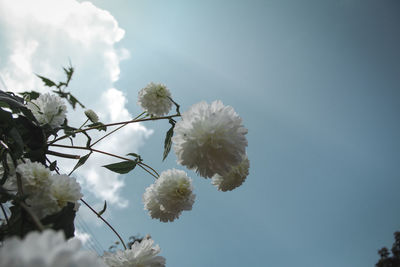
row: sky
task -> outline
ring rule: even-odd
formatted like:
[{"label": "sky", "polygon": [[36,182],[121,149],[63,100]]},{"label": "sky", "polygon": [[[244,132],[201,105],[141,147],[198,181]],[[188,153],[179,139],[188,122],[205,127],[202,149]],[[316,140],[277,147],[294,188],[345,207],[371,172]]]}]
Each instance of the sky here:
[{"label": "sky", "polygon": [[[112,1],[40,0],[36,1],[0,0],[0,63],[1,87],[18,92],[27,89],[46,91],[34,74],[38,73],[56,79],[62,79],[62,68],[70,61],[77,71],[70,89],[88,107],[98,112],[102,121],[108,122],[128,119],[142,112],[137,104],[137,92],[151,81],[165,83],[183,111],[197,102],[219,100],[235,109],[249,131],[247,152],[250,160],[250,174],[243,185],[231,192],[220,192],[207,180],[177,164],[173,153],[162,163],[163,138],[170,125],[166,122],[154,122],[128,127],[106,142],[98,144],[100,148],[123,155],[130,152],[139,153],[145,161],[159,171],[174,168],[185,169],[193,180],[196,198],[192,211],[184,211],[179,219],[169,224],[151,219],[143,209],[142,194],[154,179],[139,169],[121,177],[99,167],[113,160],[97,156],[75,174],[83,186],[86,199],[100,209],[104,200],[109,204],[105,216],[126,240],[132,235],[150,235],[161,248],[161,255],[167,258],[167,266],[272,266],[277,267],[294,266],[373,266],[378,260],[377,250],[393,243],[393,232],[400,230],[399,191],[400,129],[399,125],[400,79],[400,5],[399,1],[351,0],[326,1],[316,0],[245,1],[119,0]],[[96,217],[82,207],[77,218],[79,233],[86,241],[86,247],[100,251],[109,247],[117,239]],[[70,123],[81,124],[83,110],[69,111]],[[63,161],[66,171],[73,166],[73,162]]]}]

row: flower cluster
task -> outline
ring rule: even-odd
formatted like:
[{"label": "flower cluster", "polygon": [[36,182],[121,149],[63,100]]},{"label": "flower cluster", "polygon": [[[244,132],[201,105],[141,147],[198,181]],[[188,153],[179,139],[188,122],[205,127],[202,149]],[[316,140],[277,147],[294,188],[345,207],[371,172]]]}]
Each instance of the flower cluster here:
[{"label": "flower cluster", "polygon": [[162,84],[158,84],[151,82],[144,88],[139,91],[138,98],[138,103],[148,114],[156,116],[162,116],[168,114],[172,106],[172,102],[170,98],[171,96],[170,92],[166,86]]},{"label": "flower cluster", "polygon": [[154,248],[153,245],[154,241],[149,238],[145,238],[140,242],[136,241],[131,248],[123,251],[118,249],[115,253],[104,252],[103,259],[106,264],[111,267],[137,267],[141,266],[152,267],[164,267],[166,262],[164,257],[156,255],[160,253],[160,249],[157,244]]},{"label": "flower cluster", "polygon": [[37,121],[42,125],[48,124],[52,128],[56,128],[62,125],[66,118],[67,108],[63,100],[58,96],[47,93],[45,94],[41,94],[38,98],[27,103],[27,106],[32,112]]},{"label": "flower cluster", "polygon": [[106,267],[103,261],[94,253],[81,250],[81,242],[77,239],[73,239],[66,241],[63,233],[50,230],[46,230],[42,233],[36,232],[31,232],[22,240],[16,237],[5,240],[3,244],[0,248],[0,266],[15,267],[29,267],[33,266],[50,267],[56,266],[61,267],[86,267],[91,266]]},{"label": "flower cluster", "polygon": [[78,210],[79,206],[77,201],[82,197],[80,185],[75,179],[65,175],[51,174],[50,170],[40,163],[36,162],[32,162],[27,158],[24,163],[19,164],[16,169],[15,174],[9,177],[4,187],[9,190],[14,191],[18,190],[17,176],[21,177],[22,191],[27,197],[26,202],[40,219],[59,211],[66,206],[68,202],[75,204],[75,210]]},{"label": "flower cluster", "polygon": [[146,210],[148,210],[151,217],[156,218],[163,222],[172,221],[179,217],[183,210],[191,210],[194,202],[195,196],[191,182],[191,180],[183,170],[171,169],[161,173],[160,177],[156,181],[156,182],[147,188],[143,196],[143,200]]},{"label": "flower cluster", "polygon": [[[52,219],[59,216],[50,216],[60,211],[70,203],[74,204],[75,212],[80,207],[78,202],[82,197],[81,188],[77,180],[66,175],[54,174],[49,170],[58,169],[56,160],[48,168],[35,160],[49,160],[47,154],[69,158],[80,158],[72,171],[84,164],[90,155],[96,152],[115,157],[126,161],[102,166],[123,175],[139,165],[158,179],[146,189],[143,195],[144,208],[150,216],[163,222],[170,222],[178,219],[183,211],[192,209],[196,196],[193,192],[192,181],[184,171],[175,169],[166,170],[159,175],[153,168],[143,163],[140,155],[133,153],[127,154],[137,158],[132,160],[104,151],[92,148],[96,143],[129,123],[144,121],[143,119],[107,124],[99,123],[99,118],[95,112],[89,109],[84,112],[88,119],[78,128],[69,126],[66,117],[67,108],[62,98],[66,99],[74,108],[77,103],[84,107],[76,98],[64,90],[63,86],[67,87],[73,72],[72,68],[64,69],[67,75],[67,82],[57,84],[46,78],[39,76],[48,87],[56,86],[58,95],[42,94],[33,100],[26,103],[24,99],[15,97],[11,93],[0,100],[2,106],[11,107],[9,111],[2,110],[8,128],[3,131],[2,145],[4,151],[0,166],[1,188],[0,200],[8,205],[21,205],[32,218],[37,228],[53,227],[56,220],[68,220],[68,226],[63,229],[68,238],[72,236],[66,229],[73,229],[74,214],[70,217]],[[164,160],[173,145],[178,163],[206,178],[212,178],[211,182],[221,191],[230,191],[240,186],[249,174],[249,160],[246,153],[248,143],[246,138],[247,130],[242,123],[242,119],[231,106],[226,106],[220,101],[215,101],[210,104],[203,102],[197,103],[181,115],[179,111],[179,106],[171,97],[171,93],[164,84],[150,83],[139,91],[138,103],[146,112],[149,120],[167,119],[172,126],[167,133],[164,145]],[[165,266],[165,257],[158,256],[160,249],[149,237],[135,243],[128,249],[111,253],[106,252],[102,258],[79,250],[81,243],[75,239],[66,241],[62,232],[47,230],[41,233],[33,232],[27,234],[23,240],[14,237],[6,240],[0,250],[0,266],[108,266],[112,267],[127,266],[136,267],[143,266],[156,267]],[[109,126],[119,125],[121,126],[92,143],[88,131],[93,129],[104,130]],[[85,149],[91,152],[82,157],[50,150],[50,146],[72,149]],[[6,223],[0,225],[0,237],[5,238],[16,233],[9,234],[16,227],[10,223],[2,206]],[[85,147],[74,145],[72,141],[79,134],[84,134],[88,140]],[[177,106],[177,114],[168,116],[173,103]],[[57,144],[57,142],[67,138],[71,139],[71,145]],[[24,225],[27,216],[19,216],[19,224]],[[36,229],[28,229],[16,234],[21,236]],[[38,92],[24,92],[30,96],[36,97]],[[91,209],[100,218],[106,207],[99,213]],[[11,211],[13,221],[17,216]],[[63,131],[64,135],[60,136],[58,131]],[[10,149],[17,147],[16,152]],[[122,238],[117,234],[124,246]],[[21,120],[18,116],[25,116]],[[175,120],[180,116],[182,120]],[[90,120],[93,124],[87,125]]]}]

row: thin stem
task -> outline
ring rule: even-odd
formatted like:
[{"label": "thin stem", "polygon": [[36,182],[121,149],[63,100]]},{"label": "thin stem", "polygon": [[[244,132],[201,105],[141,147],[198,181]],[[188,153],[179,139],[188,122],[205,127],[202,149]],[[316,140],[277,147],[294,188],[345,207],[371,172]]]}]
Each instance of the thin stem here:
[{"label": "thin stem", "polygon": [[110,223],[106,220],[97,212],[82,198],[80,200],[94,213],[111,229],[114,232],[121,242],[125,250],[127,249],[127,248],[123,240],[117,231],[112,227]]},{"label": "thin stem", "polygon": [[[125,126],[129,124],[127,123],[125,124],[124,124],[108,133],[107,134],[100,138],[92,144],[91,143],[91,147],[93,146],[108,136],[124,127]],[[139,118],[144,114],[147,112],[142,112],[142,113],[132,120],[137,120]]]},{"label": "thin stem", "polygon": [[139,166],[142,167],[141,165],[142,165],[150,169],[157,175],[156,179],[158,179],[159,175],[157,171],[150,166],[142,162],[138,162]]},{"label": "thin stem", "polygon": [[5,218],[7,224],[9,227],[9,220],[6,212],[1,202],[0,205],[0,206]]},{"label": "thin stem", "polygon": [[74,155],[62,153],[54,151],[52,151],[48,150],[47,153],[48,154],[61,157],[65,158],[76,159],[80,159],[80,156],[78,155]]},{"label": "thin stem", "polygon": [[[85,132],[91,130],[97,129],[102,127],[106,127],[120,125],[134,123],[146,121],[153,121],[157,120],[170,119],[175,117],[179,117],[181,116],[180,114],[176,114],[176,115],[165,116],[161,117],[151,118],[147,118],[132,120],[121,122],[112,123],[108,124],[99,125],[91,127],[84,129],[74,131],[73,134],[76,134],[81,132]],[[64,135],[54,140],[49,143],[51,145],[58,141],[66,138],[71,135]]]},{"label": "thin stem", "polygon": [[86,124],[89,120],[89,118],[87,118],[87,120],[77,129],[80,130],[85,124],[86,126]]},{"label": "thin stem", "polygon": [[[113,157],[128,161],[132,161],[134,160],[124,157],[120,156],[107,152],[92,148],[77,146],[72,146],[56,144],[52,144],[51,146],[61,147],[65,148],[78,149],[87,150],[107,155]],[[158,172],[148,165],[142,162],[137,162],[137,165],[154,177],[155,177],[157,180],[159,176]],[[155,173],[150,172],[148,169],[145,168],[148,168],[154,172]]]}]

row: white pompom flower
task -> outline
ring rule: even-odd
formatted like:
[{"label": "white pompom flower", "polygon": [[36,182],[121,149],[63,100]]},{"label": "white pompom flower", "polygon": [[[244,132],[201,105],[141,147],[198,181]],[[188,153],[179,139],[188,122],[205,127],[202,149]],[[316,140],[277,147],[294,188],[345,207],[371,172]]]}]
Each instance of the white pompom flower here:
[{"label": "white pompom flower", "polygon": [[154,184],[147,188],[143,196],[143,200],[146,210],[149,210],[150,217],[159,219],[164,222],[168,221],[172,221],[180,216],[181,212],[184,210],[191,210],[195,199],[195,194],[193,194],[193,187],[190,179],[184,171],[175,169],[171,169],[163,172]]},{"label": "white pompom flower", "polygon": [[136,241],[131,248],[123,251],[122,250],[118,250],[114,253],[105,252],[103,256],[104,262],[110,267],[137,267],[141,266],[146,267],[164,267],[166,262],[165,258],[161,256],[157,256],[158,253],[160,253],[160,247],[157,245],[153,247],[154,241],[149,238],[148,239],[144,239],[140,242]]},{"label": "white pompom flower", "polygon": [[145,205],[145,210],[148,210],[150,216],[154,219],[158,219],[162,222],[171,222],[180,217],[181,212],[174,212],[176,213],[167,212],[159,203],[156,196],[156,191],[154,190],[155,186],[155,184],[150,185],[152,186],[147,187],[143,196],[143,201]]},{"label": "white pompom flower", "polygon": [[53,94],[47,93],[45,94],[41,94],[38,98],[27,103],[27,107],[31,110],[34,116],[41,125],[49,124],[51,128],[56,128],[62,125],[66,118],[67,108],[62,98]]},{"label": "white pompom flower", "polygon": [[249,168],[250,166],[249,161],[247,156],[245,156],[240,164],[231,168],[231,170],[227,173],[223,175],[221,175],[217,174],[212,177],[212,184],[216,186],[220,191],[230,191],[240,186],[245,180],[249,173]]},{"label": "white pompom flower", "polygon": [[78,210],[79,206],[78,200],[83,197],[79,183],[77,182],[75,178],[72,178],[66,175],[52,175],[51,178],[52,182],[50,188],[50,193],[52,197],[56,200],[60,209],[64,208],[68,203],[74,203],[75,207],[75,210]]},{"label": "white pompom flower", "polygon": [[172,139],[174,146],[174,150],[178,159],[178,163],[196,171],[201,176],[206,177],[211,177],[215,174],[225,174],[234,166],[238,165],[241,161],[246,149],[247,143],[246,135],[248,131],[243,127],[241,119],[231,106],[224,106],[221,101],[215,101],[210,104],[203,102],[198,103],[194,105],[187,111],[182,114],[182,120],[176,123]]},{"label": "white pompom flower", "polygon": [[95,253],[87,251],[81,250],[81,242],[76,238],[66,241],[63,233],[52,230],[46,230],[41,233],[37,232],[31,232],[22,240],[16,237],[5,240],[3,244],[0,248],[0,266],[15,267],[51,267],[55,266],[60,267],[82,267],[93,266],[106,267],[103,261]]},{"label": "white pompom flower", "polygon": [[[40,192],[49,186],[51,182],[50,178],[51,174],[50,170],[42,164],[38,162],[32,162],[28,159],[25,159],[25,163],[19,164],[16,169],[16,173],[20,175],[22,184],[22,187],[25,194],[30,194]],[[17,189],[17,182],[15,176],[12,177],[15,189]]]},{"label": "white pompom flower", "polygon": [[167,87],[164,85],[159,83],[155,83],[151,82],[144,88],[139,91],[138,96],[138,104],[149,114],[155,116],[162,116],[168,114],[172,106],[172,102],[170,98],[171,94]]}]

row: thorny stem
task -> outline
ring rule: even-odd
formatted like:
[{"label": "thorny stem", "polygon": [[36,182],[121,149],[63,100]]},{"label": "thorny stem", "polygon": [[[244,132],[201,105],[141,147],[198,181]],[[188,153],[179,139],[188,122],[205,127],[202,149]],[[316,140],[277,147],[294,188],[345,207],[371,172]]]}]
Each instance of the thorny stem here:
[{"label": "thorny stem", "polygon": [[82,198],[80,200],[94,213],[111,229],[114,232],[121,242],[125,250],[127,249],[127,248],[123,240],[117,231],[112,227],[110,223],[106,220],[97,212]]},{"label": "thorny stem", "polygon": [[[50,145],[53,146],[66,148],[77,149],[87,150],[103,154],[117,158],[128,161],[133,161],[133,160],[128,158],[119,156],[111,153],[99,150],[89,147],[74,146],[55,144]],[[148,165],[142,162],[137,162],[137,165],[154,177],[155,177],[157,180],[159,175],[158,172]],[[147,169],[145,168],[149,168],[151,171],[155,172],[153,173],[151,172]]]},{"label": "thorny stem", "polygon": [[[84,129],[74,131],[73,134],[74,134],[100,128],[102,127],[106,127],[134,123],[146,121],[151,121],[167,119],[171,119],[175,117],[179,117],[182,115],[178,114],[176,114],[174,115],[167,116],[152,118],[134,119],[132,120],[121,122],[112,123],[100,125],[95,126]],[[49,143],[51,145],[58,141],[59,141],[66,138],[71,135],[64,135],[54,140]]]},{"label": "thorny stem", "polygon": [[[124,124],[108,133],[94,142],[95,143],[91,144],[91,148],[93,146],[108,136],[124,127],[125,126],[129,124],[127,123],[125,124]],[[144,114],[147,112],[144,112],[142,113],[132,120],[137,120],[139,118]]]}]

